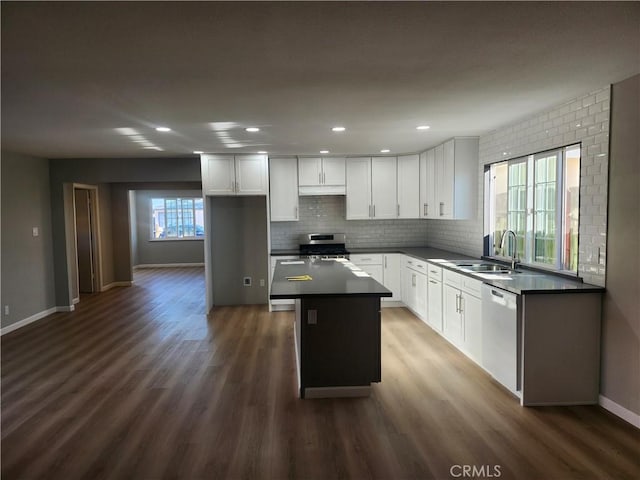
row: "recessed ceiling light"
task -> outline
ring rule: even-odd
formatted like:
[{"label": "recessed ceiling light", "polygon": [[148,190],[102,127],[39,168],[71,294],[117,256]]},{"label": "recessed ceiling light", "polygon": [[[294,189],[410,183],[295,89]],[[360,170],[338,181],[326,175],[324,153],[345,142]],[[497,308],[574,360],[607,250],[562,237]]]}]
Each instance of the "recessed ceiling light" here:
[{"label": "recessed ceiling light", "polygon": [[388,149],[382,149],[381,148],[380,153],[388,153],[391,151]]},{"label": "recessed ceiling light", "polygon": [[256,127],[249,127],[245,128],[245,131],[250,132],[256,132],[260,131],[260,128]]},{"label": "recessed ceiling light", "polygon": [[261,154],[266,154],[269,152],[265,151],[259,151],[256,153]]},{"label": "recessed ceiling light", "polygon": [[205,152],[198,150],[194,151],[193,150],[193,154],[202,154]]},{"label": "recessed ceiling light", "polygon": [[171,130],[171,128],[167,127],[156,127],[156,131],[161,132],[170,132]]},{"label": "recessed ceiling light", "polygon": [[342,132],[346,130],[346,128],[342,126],[335,126],[337,127],[333,127],[332,130],[334,132]]},{"label": "recessed ceiling light", "polygon": [[426,130],[430,129],[430,126],[426,125],[421,125],[416,127],[417,130]]},{"label": "recessed ceiling light", "polygon": [[323,154],[327,154],[330,152],[327,150],[321,150],[320,153]]}]

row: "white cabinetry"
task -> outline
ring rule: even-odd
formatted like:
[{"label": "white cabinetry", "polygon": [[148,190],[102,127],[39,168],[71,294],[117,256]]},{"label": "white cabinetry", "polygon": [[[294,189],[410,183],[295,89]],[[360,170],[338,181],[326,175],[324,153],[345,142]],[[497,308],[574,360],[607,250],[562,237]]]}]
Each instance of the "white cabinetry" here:
[{"label": "white cabinetry", "polygon": [[482,366],[482,304],[481,300],[482,290],[482,282],[457,273],[446,270],[442,273],[444,278],[443,299],[443,332],[446,338]]},{"label": "white cabinetry", "polygon": [[418,154],[412,155],[397,156],[397,199],[398,207],[397,218],[420,218],[420,197],[419,199],[420,187],[419,177],[420,171],[420,162]]},{"label": "white cabinetry", "polygon": [[382,302],[397,302],[401,301],[401,293],[402,289],[401,284],[401,262],[402,254],[393,253],[391,254],[384,254],[383,257],[384,285],[393,293],[392,297],[383,297]]},{"label": "white cabinetry", "polygon": [[420,214],[421,218],[437,218],[436,211],[435,176],[435,148],[420,154]]},{"label": "white cabinetry", "polygon": [[345,157],[298,157],[298,173],[299,195],[345,195]]},{"label": "white cabinetry", "polygon": [[[270,299],[271,310],[293,310],[295,307],[295,299]],[[270,261],[271,269],[270,273],[271,275],[271,281],[270,286],[273,281],[273,277],[277,261],[282,260],[296,260],[300,257],[294,256],[272,256]]]},{"label": "white cabinetry", "polygon": [[385,297],[381,298],[384,307],[384,303],[400,301],[401,295],[401,283],[400,279],[401,263],[401,254],[351,254],[350,261],[367,273],[374,279],[382,284],[392,292],[392,297]]},{"label": "white cabinetry", "polygon": [[268,190],[267,159],[265,155],[225,155],[203,154],[201,158],[201,168],[203,189],[204,195],[266,195]]},{"label": "white cabinetry", "polygon": [[477,217],[478,168],[478,137],[469,137],[467,138],[454,138],[424,153],[420,159],[420,194],[421,214],[423,218],[455,219],[468,219]]},{"label": "white cabinetry", "polygon": [[405,255],[403,263],[402,276],[402,297],[405,305],[417,315],[421,320],[426,321],[427,315],[427,300],[428,290],[427,271],[427,263]]},{"label": "white cabinetry", "polygon": [[397,191],[397,162],[396,157],[361,157],[348,159],[346,170],[346,179],[347,209],[346,216],[347,220],[368,219],[386,219],[397,218],[398,214]]},{"label": "white cabinetry", "polygon": [[270,207],[270,217],[271,221],[296,221],[299,219],[298,206],[298,181],[297,160],[294,156],[284,158],[269,158]]},{"label": "white cabinetry", "polygon": [[428,271],[427,276],[428,285],[427,286],[427,323],[439,332],[443,331],[442,320],[442,267],[428,263],[427,266]]}]

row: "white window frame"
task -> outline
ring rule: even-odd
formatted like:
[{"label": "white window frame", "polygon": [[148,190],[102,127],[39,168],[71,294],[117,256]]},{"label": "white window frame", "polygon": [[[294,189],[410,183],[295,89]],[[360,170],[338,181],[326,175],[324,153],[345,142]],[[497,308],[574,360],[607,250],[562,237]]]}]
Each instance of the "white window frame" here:
[{"label": "white window frame", "polygon": [[[204,201],[202,197],[181,196],[158,196],[149,199],[150,221],[149,226],[150,228],[149,241],[155,242],[178,241],[200,241],[204,240],[204,232],[202,236],[198,236],[195,234],[196,230],[196,201],[200,200]],[[164,204],[165,220],[165,226],[166,222],[167,200],[175,200],[177,204],[181,205],[182,200],[193,200],[193,208],[192,208],[194,224],[194,236],[182,236],[158,238],[154,238],[155,228],[153,201],[155,200],[163,200]],[[183,233],[184,231],[184,224],[183,226]],[[203,206],[203,212],[204,210],[204,204]],[[181,216],[178,217],[180,220]]]},{"label": "white window frame", "polygon": [[[568,145],[486,165],[485,170],[485,215],[488,220],[485,224],[485,256],[504,261],[511,261],[511,256],[496,255],[494,250],[495,240],[494,236],[496,220],[496,215],[493,209],[495,194],[495,182],[491,174],[492,166],[505,163],[509,166],[523,162],[527,163],[526,186],[527,198],[524,252],[517,251],[519,263],[537,268],[577,275],[578,267],[574,270],[567,270],[563,268],[563,250],[565,246],[566,228],[564,215],[565,211],[565,180],[564,175],[567,150],[579,148],[582,153],[582,145],[578,143]],[[535,202],[536,160],[550,156],[556,153],[555,230],[555,242],[554,263],[552,264],[535,261],[535,242],[537,211]]]}]

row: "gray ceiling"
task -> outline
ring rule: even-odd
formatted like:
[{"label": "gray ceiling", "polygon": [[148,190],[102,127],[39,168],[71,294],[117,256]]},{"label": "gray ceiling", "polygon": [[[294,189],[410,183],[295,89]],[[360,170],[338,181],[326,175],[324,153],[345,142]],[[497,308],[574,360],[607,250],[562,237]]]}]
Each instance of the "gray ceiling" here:
[{"label": "gray ceiling", "polygon": [[[640,2],[536,3],[322,2],[2,2],[2,148],[48,158],[75,157],[150,157],[191,155],[194,150],[213,152],[255,152],[262,149],[272,154],[316,154],[323,148],[335,154],[378,153],[383,147],[395,152],[416,152],[455,135],[477,135],[542,109],[640,72]],[[154,126],[170,125],[171,133],[157,133]],[[261,132],[251,134],[244,131],[246,126],[260,126]],[[345,125],[347,132],[331,133],[334,125]],[[419,124],[431,125],[430,131],[416,131]]]}]

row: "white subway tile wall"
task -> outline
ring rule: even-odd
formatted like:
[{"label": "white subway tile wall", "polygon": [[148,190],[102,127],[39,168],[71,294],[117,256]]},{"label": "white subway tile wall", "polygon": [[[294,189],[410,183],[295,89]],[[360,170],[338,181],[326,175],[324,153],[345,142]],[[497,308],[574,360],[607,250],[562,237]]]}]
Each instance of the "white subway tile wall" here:
[{"label": "white subway tile wall", "polygon": [[477,256],[482,255],[483,233],[483,197],[484,193],[483,165],[580,142],[582,146],[580,200],[580,215],[578,272],[585,282],[601,286],[605,284],[608,169],[610,85],[509,125],[500,128],[481,137],[479,147],[479,170],[478,174],[479,190],[477,219],[461,221],[427,220],[427,245]]},{"label": "white subway tile wall", "polygon": [[347,238],[347,246],[351,248],[361,248],[386,246],[397,247],[424,246],[426,242],[426,235],[427,223],[423,220],[374,220],[346,221],[346,196],[300,196],[299,201],[299,222],[271,222],[271,243],[272,249],[298,249],[298,235],[304,233],[345,233]]}]

